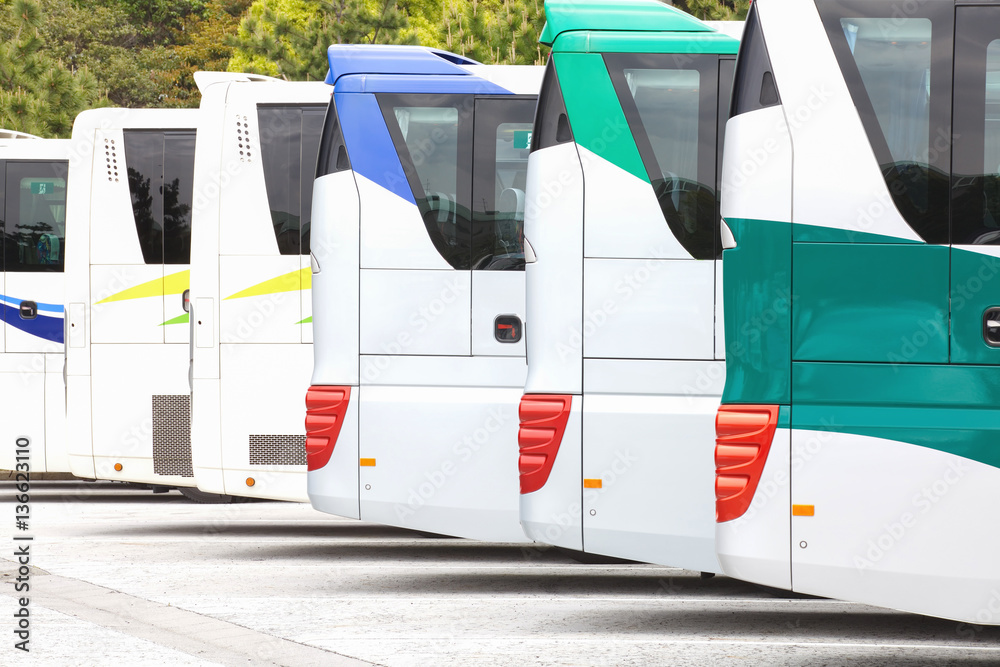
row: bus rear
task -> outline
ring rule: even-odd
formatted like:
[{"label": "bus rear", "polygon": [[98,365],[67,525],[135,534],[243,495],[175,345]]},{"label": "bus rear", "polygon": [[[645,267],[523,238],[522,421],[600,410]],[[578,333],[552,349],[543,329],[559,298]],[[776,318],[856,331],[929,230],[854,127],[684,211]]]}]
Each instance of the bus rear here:
[{"label": "bus rear", "polygon": [[878,0],[758,0],[753,6],[738,59],[732,113],[727,129],[723,196],[727,383],[717,421],[718,555],[726,574],[767,585],[981,624],[1000,624],[1000,522],[987,511],[1000,480],[1000,398],[997,267],[1000,226],[998,115],[1000,63],[1000,7],[993,3],[926,2],[899,11],[898,3]]}]

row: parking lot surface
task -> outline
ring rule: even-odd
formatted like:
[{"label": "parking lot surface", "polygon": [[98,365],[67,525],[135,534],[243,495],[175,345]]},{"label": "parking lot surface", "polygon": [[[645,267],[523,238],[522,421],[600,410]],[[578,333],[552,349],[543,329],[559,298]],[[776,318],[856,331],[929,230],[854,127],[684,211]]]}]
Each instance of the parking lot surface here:
[{"label": "parking lot surface", "polygon": [[[698,573],[658,566],[602,562],[580,563],[559,550],[458,540],[332,517],[301,504],[266,502],[219,505],[194,505],[176,492],[161,494],[113,483],[33,482],[28,531],[16,531],[13,484],[0,483],[0,537],[4,542],[0,564],[0,638],[0,665],[503,665],[934,665],[1000,665],[1000,628],[982,628],[831,600],[790,598],[724,577],[702,579]],[[14,538],[30,535],[30,654],[15,649],[18,566]]]}]

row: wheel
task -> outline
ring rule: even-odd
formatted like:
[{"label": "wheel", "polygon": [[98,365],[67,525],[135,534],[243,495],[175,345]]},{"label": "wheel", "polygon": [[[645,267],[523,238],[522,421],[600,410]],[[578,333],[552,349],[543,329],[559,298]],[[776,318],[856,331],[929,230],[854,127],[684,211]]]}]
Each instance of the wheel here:
[{"label": "wheel", "polygon": [[190,487],[177,487],[181,494],[193,502],[201,504],[221,504],[247,502],[247,498],[222,494],[216,494],[204,492],[196,488]]}]

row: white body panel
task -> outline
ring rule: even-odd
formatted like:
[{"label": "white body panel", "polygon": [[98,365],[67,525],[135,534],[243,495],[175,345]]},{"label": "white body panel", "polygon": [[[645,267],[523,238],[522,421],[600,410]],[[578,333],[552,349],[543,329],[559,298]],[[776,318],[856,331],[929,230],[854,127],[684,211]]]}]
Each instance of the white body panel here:
[{"label": "white body panel", "polygon": [[726,125],[725,151],[723,155],[721,212],[723,219],[730,217],[791,222],[792,175],[792,146],[782,107],[776,106],[753,111],[731,118]]},{"label": "white body panel", "polygon": [[[0,449],[0,470],[15,470],[17,463],[14,444],[19,437],[26,437],[30,442],[28,460],[31,472],[69,472],[65,435],[65,386],[62,378],[64,347],[62,340],[50,340],[47,334],[32,324],[63,328],[65,273],[57,272],[3,270],[0,265],[0,325],[0,392],[3,396],[4,417],[0,422],[0,435],[6,445]],[[61,162],[66,165],[72,158],[70,140],[40,140],[20,135],[0,138],[0,162]],[[35,301],[39,306],[36,322],[22,320],[19,310],[22,301]],[[13,234],[14,217],[7,219],[8,234]],[[0,187],[6,187],[5,174],[0,170]],[[0,217],[7,215],[0,209]]]},{"label": "white body panel", "polygon": [[364,222],[361,227],[360,237],[361,247],[361,267],[368,269],[424,269],[451,270],[449,264],[434,247],[426,232],[424,224],[412,203],[374,183],[363,175],[353,173],[360,198],[364,203]]},{"label": "white body panel", "polygon": [[129,192],[123,130],[198,130],[199,116],[197,111],[100,109],[81,113],[74,125],[74,156],[67,202],[69,212],[66,261],[66,300],[70,305],[70,343],[67,347],[67,426],[70,460],[74,475],[168,485],[194,486],[190,471],[189,386],[185,363],[189,356],[187,325],[167,323],[183,315],[180,293],[188,286],[188,265],[145,263],[140,246]]},{"label": "white body panel", "polygon": [[[194,304],[192,378],[192,454],[195,478],[201,490],[242,496],[297,501],[307,501],[302,402],[312,369],[311,278],[308,255],[280,253],[274,228],[262,154],[262,140],[283,129],[261,126],[257,110],[265,105],[326,107],[333,88],[321,83],[291,83],[274,80],[223,80],[205,88],[200,111],[207,131],[199,141],[195,167],[196,182],[208,184],[195,202],[192,241],[191,299]],[[318,137],[302,137],[302,150],[318,147]],[[300,179],[312,179],[312,173],[300,173]]]},{"label": "white body panel", "polygon": [[[1000,469],[929,448],[879,438],[796,429],[792,434],[792,502],[816,505],[815,516],[791,518],[792,583],[795,590],[970,622],[1000,625],[1000,575],[995,558],[983,555],[1000,553],[1000,522],[983,508],[989,507],[1000,479]],[[844,493],[844,479],[850,479],[852,493]]]},{"label": "white body panel", "polygon": [[[530,360],[525,393],[581,393],[583,386],[583,346],[582,315],[584,238],[582,225],[584,196],[582,168],[576,145],[569,143],[534,152],[529,158],[527,178],[527,197],[525,224],[525,237],[539,260],[526,266],[526,335],[527,356]],[[553,174],[562,176],[556,184],[550,180]],[[542,289],[532,289],[530,285],[542,285]],[[544,358],[544,363],[535,362]]]}]

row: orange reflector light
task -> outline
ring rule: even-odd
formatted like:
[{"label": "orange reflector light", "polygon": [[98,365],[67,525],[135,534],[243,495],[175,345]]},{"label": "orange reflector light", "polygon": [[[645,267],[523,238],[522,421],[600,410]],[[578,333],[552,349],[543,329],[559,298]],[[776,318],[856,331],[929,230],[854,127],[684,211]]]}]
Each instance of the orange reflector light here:
[{"label": "orange reflector light", "polygon": [[360,458],[360,466],[365,467],[376,467],[376,458]]},{"label": "orange reflector light", "polygon": [[249,487],[253,487],[255,484],[255,479],[249,476],[246,480],[246,485]]},{"label": "orange reflector light", "polygon": [[717,501],[716,521],[721,522],[733,520],[745,514],[752,501],[764,468],[778,422],[779,405],[722,405],[718,411],[716,421],[716,493]]},{"label": "orange reflector light", "polygon": [[120,463],[115,463],[114,466],[115,471],[121,471],[123,468],[122,464]]},{"label": "orange reflector light", "polygon": [[584,488],[597,489],[602,488],[602,479],[584,479],[583,486],[584,484]]},{"label": "orange reflector light", "polygon": [[810,517],[815,516],[815,505],[804,505],[794,504],[792,507],[792,516],[803,516]]}]

